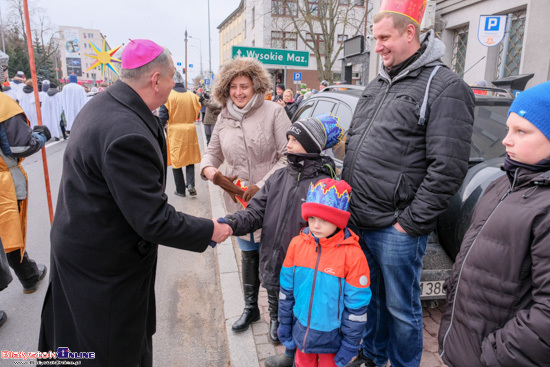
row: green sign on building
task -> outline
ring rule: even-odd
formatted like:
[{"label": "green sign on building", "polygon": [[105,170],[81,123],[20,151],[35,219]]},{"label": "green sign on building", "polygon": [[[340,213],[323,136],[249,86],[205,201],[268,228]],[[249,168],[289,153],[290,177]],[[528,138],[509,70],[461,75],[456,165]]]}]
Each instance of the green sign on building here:
[{"label": "green sign on building", "polygon": [[251,57],[255,58],[264,64],[294,66],[307,67],[309,63],[309,52],[292,50],[272,49],[250,47],[232,46],[232,57]]}]

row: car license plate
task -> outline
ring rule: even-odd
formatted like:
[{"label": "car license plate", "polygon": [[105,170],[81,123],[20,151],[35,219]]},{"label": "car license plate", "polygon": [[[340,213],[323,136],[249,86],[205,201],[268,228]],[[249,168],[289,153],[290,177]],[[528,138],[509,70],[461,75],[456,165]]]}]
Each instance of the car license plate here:
[{"label": "car license plate", "polygon": [[444,281],[421,281],[420,284],[421,292],[420,296],[423,297],[431,297],[444,296],[445,292],[443,288]]}]

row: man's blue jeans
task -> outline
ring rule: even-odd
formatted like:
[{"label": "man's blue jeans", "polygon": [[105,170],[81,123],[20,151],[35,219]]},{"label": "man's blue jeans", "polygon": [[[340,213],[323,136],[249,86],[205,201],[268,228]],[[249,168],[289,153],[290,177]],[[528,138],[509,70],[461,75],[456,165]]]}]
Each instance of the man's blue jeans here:
[{"label": "man's blue jeans", "polygon": [[371,274],[371,285],[372,297],[367,312],[367,327],[363,337],[362,347],[364,354],[379,366],[384,366],[390,360],[392,367],[419,367],[422,353],[422,332],[423,324],[420,297],[420,277],[422,269],[422,259],[425,254],[428,236],[412,237],[397,230],[392,226],[377,230],[362,230],[349,226],[360,238],[360,244],[366,256]]}]

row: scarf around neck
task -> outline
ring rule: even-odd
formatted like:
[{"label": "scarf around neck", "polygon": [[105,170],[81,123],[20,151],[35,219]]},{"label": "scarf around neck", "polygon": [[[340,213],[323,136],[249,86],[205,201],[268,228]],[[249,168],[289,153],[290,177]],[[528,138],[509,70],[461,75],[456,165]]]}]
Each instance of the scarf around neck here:
[{"label": "scarf around neck", "polygon": [[254,95],[248,103],[242,109],[237,107],[230,98],[228,99],[226,104],[228,111],[232,117],[236,119],[238,121],[242,121],[242,120],[244,116],[254,105],[258,99],[259,98],[259,94],[254,94]]},{"label": "scarf around neck", "polygon": [[507,172],[513,174],[517,168],[523,168],[528,170],[532,172],[544,172],[550,169],[550,158],[544,159],[534,164],[529,164],[516,161],[510,158],[507,153],[505,159],[503,168]]}]

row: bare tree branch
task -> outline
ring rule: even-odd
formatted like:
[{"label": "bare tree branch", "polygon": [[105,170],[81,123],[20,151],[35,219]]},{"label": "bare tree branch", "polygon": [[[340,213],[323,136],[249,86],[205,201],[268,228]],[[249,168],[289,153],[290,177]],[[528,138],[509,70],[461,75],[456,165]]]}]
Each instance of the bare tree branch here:
[{"label": "bare tree branch", "polygon": [[[273,9],[271,9],[272,21],[275,29],[282,32],[295,32],[301,41],[311,52],[315,58],[320,79],[325,79],[332,82],[333,78],[332,69],[343,49],[343,40],[338,42],[339,35],[352,37],[361,33],[365,20],[365,11],[363,6],[357,7],[354,1],[330,0],[319,0],[315,3],[308,0],[278,0],[273,2]],[[369,3],[365,1],[365,7]]]}]

